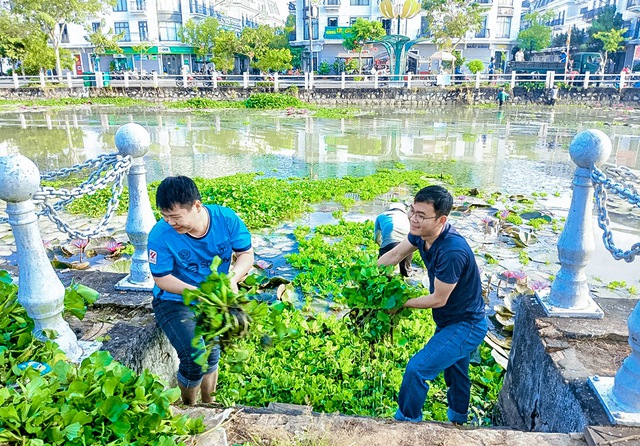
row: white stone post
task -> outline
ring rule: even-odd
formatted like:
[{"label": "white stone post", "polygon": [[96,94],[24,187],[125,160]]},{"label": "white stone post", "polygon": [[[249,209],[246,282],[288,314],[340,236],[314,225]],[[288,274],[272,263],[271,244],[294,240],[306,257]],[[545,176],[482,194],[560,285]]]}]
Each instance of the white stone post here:
[{"label": "white stone post", "polygon": [[584,83],[583,88],[587,89],[589,85],[590,76],[590,72],[588,71],[586,71],[584,77]]},{"label": "white stone post", "polygon": [[46,86],[45,79],[44,71],[41,70],[39,74],[40,80],[40,85],[43,90]]},{"label": "white stone post", "polygon": [[621,72],[620,74],[619,87],[620,92],[624,88],[626,78],[626,74],[625,72]]},{"label": "white stone post", "polygon": [[553,71],[549,71],[548,73],[549,77],[549,81],[548,88],[552,89],[555,82],[555,72]]},{"label": "white stone post", "polygon": [[311,91],[314,87],[314,73],[315,72],[311,71],[309,73],[309,88]]},{"label": "white stone post", "polygon": [[12,74],[14,87],[15,89],[19,89],[19,81],[17,73],[14,71]]},{"label": "white stone post", "polygon": [[309,89],[309,77],[308,73],[305,72],[304,75],[304,89],[307,90]]},{"label": "white stone post", "polygon": [[188,76],[186,70],[182,70],[182,84],[184,88],[187,88],[188,86]]},{"label": "white stone post", "polygon": [[273,77],[274,83],[274,87],[273,85],[274,91],[274,92],[278,92],[279,90],[279,73],[277,72],[275,72]]},{"label": "white stone post", "polygon": [[78,343],[76,336],[62,316],[65,288],[56,275],[49,261],[42,241],[32,198],[39,188],[40,174],[35,164],[23,155],[0,156],[0,199],[7,202],[6,212],[14,235],[18,256],[19,278],[18,300],[28,314],[34,321],[34,336],[42,341],[47,341],[44,330],[57,333],[57,337],[53,339],[66,354],[70,361],[76,361],[82,356],[82,350]]},{"label": "white stone post", "polygon": [[73,86],[72,81],[72,76],[70,71],[69,70],[66,74],[67,85],[70,90]]},{"label": "white stone post", "polygon": [[217,89],[218,87],[218,83],[217,74],[215,71],[212,75],[212,83],[213,89]]},{"label": "white stone post", "polygon": [[379,87],[379,76],[377,70],[374,74],[374,89],[378,89]]},{"label": "white stone post", "polygon": [[129,88],[129,72],[127,71],[125,71],[123,75],[124,81],[124,88]]},{"label": "white stone post", "polygon": [[576,135],[570,145],[570,156],[577,166],[574,177],[572,198],[565,226],[558,242],[558,255],[561,267],[552,284],[549,295],[535,294],[549,316],[566,317],[603,318],[603,312],[590,296],[584,269],[588,264],[595,249],[595,244],[592,223],[593,193],[594,189],[591,178],[591,167],[605,162],[611,154],[612,145],[608,136],[600,130],[585,130]]},{"label": "white stone post", "polygon": [[115,289],[120,290],[152,291],[154,283],[149,269],[147,246],[148,236],[156,221],[151,207],[146,184],[146,171],[143,157],[147,152],[150,146],[150,135],[141,125],[134,123],[124,124],[115,134],[115,145],[122,156],[131,155],[133,159],[128,176],[129,200],[129,207],[126,224],[126,231],[129,238],[134,247],[134,251],[129,275],[116,284]]},{"label": "white stone post", "polygon": [[159,84],[158,78],[158,74],[155,70],[152,74],[152,78],[153,86],[154,88],[158,88]]},{"label": "white stone post", "polygon": [[514,70],[511,74],[511,81],[510,86],[512,93],[514,89],[516,84],[516,74],[517,74]]},{"label": "white stone post", "polygon": [[475,82],[475,88],[478,89],[480,88],[481,75],[480,72],[478,72],[476,73]]},{"label": "white stone post", "polygon": [[249,73],[250,72],[246,71],[243,74],[243,87],[244,89],[248,89],[249,87]]},{"label": "white stone post", "polygon": [[411,88],[412,76],[412,72],[408,72],[407,75],[407,87],[408,89]]},{"label": "white stone post", "polygon": [[346,74],[343,70],[343,72],[341,72],[341,89],[343,89],[344,90],[346,86]]},{"label": "white stone post", "polygon": [[103,73],[99,71],[96,71],[95,73],[96,85],[97,88],[102,88],[103,86]]}]

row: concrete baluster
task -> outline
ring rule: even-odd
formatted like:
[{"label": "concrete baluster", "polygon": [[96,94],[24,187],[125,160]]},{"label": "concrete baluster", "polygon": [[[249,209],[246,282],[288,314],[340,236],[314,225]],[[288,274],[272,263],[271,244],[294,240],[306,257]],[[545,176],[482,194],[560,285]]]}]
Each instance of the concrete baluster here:
[{"label": "concrete baluster", "polygon": [[572,198],[565,226],[558,242],[558,255],[561,268],[552,284],[548,297],[536,294],[548,316],[569,317],[602,318],[604,313],[589,295],[586,275],[584,271],[590,260],[595,249],[595,241],[592,227],[593,189],[591,178],[591,167],[605,162],[611,154],[612,144],[608,136],[599,130],[585,130],[576,135],[570,145],[570,156],[577,166],[574,177]]},{"label": "concrete baluster", "polygon": [[412,76],[412,72],[408,72],[407,75],[407,87],[408,89],[411,88]]},{"label": "concrete baluster", "polygon": [[341,72],[341,89],[343,89],[344,91],[346,84],[346,74],[343,70],[343,72]]},{"label": "concrete baluster", "polygon": [[279,73],[275,71],[273,79],[274,85],[273,83],[274,92],[278,92],[279,90]]},{"label": "concrete baluster", "polygon": [[95,73],[96,86],[97,88],[101,88],[104,86],[103,79],[103,73],[99,71],[98,71],[96,72]]},{"label": "concrete baluster", "polygon": [[15,89],[19,89],[19,81],[17,73],[14,71],[12,74],[14,87]]},{"label": "concrete baluster", "polygon": [[72,81],[72,76],[70,71],[69,70],[66,74],[67,85],[70,90],[73,86]]},{"label": "concrete baluster", "polygon": [[511,74],[511,78],[510,85],[511,91],[513,91],[515,87],[516,83],[516,71],[513,71]]},{"label": "concrete baluster", "polygon": [[243,73],[243,87],[244,89],[248,89],[249,87],[249,72],[247,71]]},{"label": "concrete baluster", "polygon": [[307,90],[309,89],[309,75],[308,73],[304,73],[304,89]]},{"label": "concrete baluster", "polygon": [[155,71],[153,71],[152,74],[152,81],[154,89],[159,87],[158,73]]},{"label": "concrete baluster", "polygon": [[14,235],[18,255],[19,279],[18,301],[34,321],[34,336],[42,341],[47,341],[45,331],[58,333],[54,340],[71,361],[76,361],[82,356],[82,349],[79,345],[76,336],[62,316],[65,288],[54,271],[47,256],[40,233],[32,197],[39,190],[40,174],[35,164],[23,155],[0,156],[0,199],[7,202],[6,212]]},{"label": "concrete baluster", "polygon": [[478,71],[476,74],[475,81],[475,88],[478,89],[480,88],[481,75]]},{"label": "concrete baluster", "polygon": [[374,74],[374,89],[378,89],[379,87],[379,76],[377,72],[377,70]]},{"label": "concrete baluster", "polygon": [[45,77],[44,71],[41,70],[39,74],[40,78],[40,85],[43,90],[46,86]]},{"label": "concrete baluster", "polygon": [[129,207],[126,224],[126,231],[129,238],[134,247],[134,251],[129,275],[116,284],[115,289],[120,290],[152,290],[154,283],[150,272],[147,248],[148,236],[156,221],[151,207],[146,184],[146,171],[143,157],[147,152],[150,146],[150,135],[141,125],[134,123],[124,124],[115,134],[115,145],[122,156],[131,155],[133,159],[128,176],[129,200]]},{"label": "concrete baluster", "polygon": [[311,91],[314,87],[314,73],[315,72],[311,71],[309,73],[309,88]]},{"label": "concrete baluster", "polygon": [[212,75],[212,85],[213,89],[217,89],[218,87],[218,81],[217,77],[218,77],[216,72],[215,71]]},{"label": "concrete baluster", "polygon": [[124,81],[124,88],[129,88],[129,73],[130,72],[126,71],[123,73]]},{"label": "concrete baluster", "polygon": [[621,72],[620,75],[619,85],[619,89],[620,91],[624,88],[625,88],[626,73],[625,72]]},{"label": "concrete baluster", "polygon": [[624,361],[621,367],[615,376],[615,382],[613,388],[613,394],[621,403],[632,408],[633,408],[640,418],[640,301],[635,307],[628,320],[629,338],[629,343],[631,347],[631,354]]},{"label": "concrete baluster", "polygon": [[591,72],[587,71],[584,76],[584,83],[583,88],[587,89],[589,85],[590,73]]}]

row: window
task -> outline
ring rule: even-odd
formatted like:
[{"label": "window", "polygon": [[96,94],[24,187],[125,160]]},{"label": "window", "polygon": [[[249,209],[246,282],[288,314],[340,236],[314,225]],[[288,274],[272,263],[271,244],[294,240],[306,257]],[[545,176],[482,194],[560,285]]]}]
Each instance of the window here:
[{"label": "window", "polygon": [[340,0],[325,0],[325,2],[324,4],[328,6],[340,6]]},{"label": "window", "polygon": [[356,20],[360,17],[350,17],[349,22],[350,27],[351,25],[355,24]]},{"label": "window", "polygon": [[387,35],[391,35],[392,33],[391,29],[392,27],[392,19],[382,18],[380,20],[383,27]]},{"label": "window", "polygon": [[99,22],[94,22],[91,24],[92,28],[92,32],[94,33],[98,32],[101,28],[101,23]]},{"label": "window", "polygon": [[511,23],[512,17],[506,16],[497,16],[497,21],[496,38],[509,38],[511,33]]},{"label": "window", "polygon": [[127,22],[114,22],[114,31],[116,35],[123,33],[124,33],[122,39],[121,37],[120,41],[130,41],[130,34],[129,23]]},{"label": "window", "polygon": [[501,6],[513,6],[513,0],[498,0],[498,5]]},{"label": "window", "polygon": [[116,3],[113,9],[116,12],[120,12],[127,11],[127,0],[116,0]]},{"label": "window", "polygon": [[179,41],[178,35],[181,27],[181,22],[159,22],[159,39],[162,41]]},{"label": "window", "polygon": [[67,26],[65,23],[62,28],[61,35],[61,42],[64,43],[69,43],[69,38]]},{"label": "window", "polygon": [[[312,21],[311,25],[313,30],[313,39],[318,39],[319,37],[319,33],[318,18],[313,18]],[[304,30],[304,35],[303,39],[305,40],[309,40],[309,24],[308,19],[305,19],[303,28]]]},{"label": "window", "polygon": [[332,27],[337,27],[338,25],[338,17],[328,17],[327,20],[327,26]]},{"label": "window", "polygon": [[369,0],[350,0],[350,5],[353,6],[369,6],[370,2]]},{"label": "window", "polygon": [[157,7],[158,11],[169,12],[180,12],[180,4],[179,0],[157,0]]},{"label": "window", "polygon": [[148,26],[146,21],[140,21],[138,22],[139,34],[139,39],[140,41],[144,41],[148,40]]},{"label": "window", "polygon": [[489,32],[487,28],[487,16],[484,16],[483,19],[482,26],[481,28],[475,35],[476,38],[486,38],[490,37]]}]

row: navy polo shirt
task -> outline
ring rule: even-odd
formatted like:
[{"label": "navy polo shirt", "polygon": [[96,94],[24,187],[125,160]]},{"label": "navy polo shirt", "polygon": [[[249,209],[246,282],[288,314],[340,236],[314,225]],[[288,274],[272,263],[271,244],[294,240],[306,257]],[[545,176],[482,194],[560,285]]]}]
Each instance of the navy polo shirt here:
[{"label": "navy polo shirt", "polygon": [[425,243],[421,237],[409,234],[408,241],[418,248],[427,269],[430,282],[430,293],[434,294],[434,284],[436,278],[447,284],[456,284],[446,304],[442,307],[432,309],[434,321],[440,327],[463,321],[476,322],[482,320],[485,316],[480,273],[473,253],[467,241],[447,222],[442,232],[429,249],[425,249]]}]

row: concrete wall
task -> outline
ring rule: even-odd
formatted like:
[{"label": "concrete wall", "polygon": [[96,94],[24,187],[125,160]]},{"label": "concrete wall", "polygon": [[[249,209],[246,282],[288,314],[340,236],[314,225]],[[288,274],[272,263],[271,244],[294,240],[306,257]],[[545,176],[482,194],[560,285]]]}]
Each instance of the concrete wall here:
[{"label": "concrete wall", "polygon": [[[337,88],[306,90],[300,88],[297,94],[299,98],[314,104],[341,106],[388,106],[417,107],[435,105],[468,105],[491,104],[496,102],[497,88],[484,87],[479,89],[463,87],[429,87],[425,88],[383,88],[341,89]],[[114,87],[101,89],[67,88],[53,88],[43,90],[39,88],[0,89],[0,99],[86,97],[128,97],[160,101],[183,100],[195,97],[204,97],[221,100],[245,100],[251,93],[270,91],[264,88],[243,89],[239,88],[197,88],[192,89],[176,88],[122,88]],[[626,89],[620,92],[612,88],[591,88],[587,89],[560,90],[558,104],[601,106],[609,106],[622,105],[634,107],[640,106],[640,89]],[[547,104],[547,91],[538,89],[530,90],[517,86],[510,94],[510,102],[515,104],[526,103]]]}]

